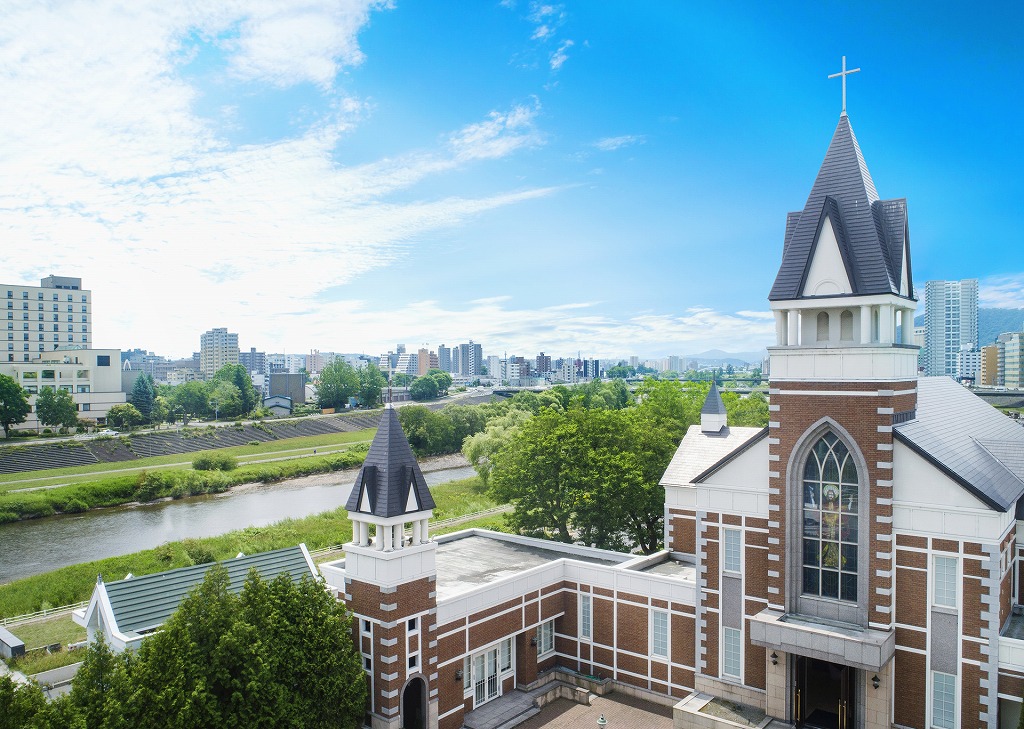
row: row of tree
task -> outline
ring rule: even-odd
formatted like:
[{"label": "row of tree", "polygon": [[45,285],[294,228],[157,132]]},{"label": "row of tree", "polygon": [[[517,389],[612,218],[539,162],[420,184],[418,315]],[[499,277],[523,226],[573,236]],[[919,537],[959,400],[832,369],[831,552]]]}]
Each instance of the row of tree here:
[{"label": "row of tree", "polygon": [[358,370],[343,360],[337,359],[322,369],[315,383],[317,390],[317,405],[321,408],[341,409],[349,405],[350,400],[355,399],[364,407],[374,407],[380,403],[383,391],[387,384],[386,378],[374,363],[370,363]]},{"label": "row of tree", "polygon": [[319,582],[306,578],[295,584],[285,575],[267,583],[253,570],[240,594],[229,592],[227,570],[217,565],[208,571],[205,581],[187,597],[159,632],[145,639],[138,652],[114,653],[100,641],[88,648],[69,695],[48,703],[37,687],[18,687],[8,678],[0,677],[0,728],[135,729],[171,729],[205,727],[353,728],[362,725],[367,699],[367,684],[359,655],[353,645],[349,613]]}]

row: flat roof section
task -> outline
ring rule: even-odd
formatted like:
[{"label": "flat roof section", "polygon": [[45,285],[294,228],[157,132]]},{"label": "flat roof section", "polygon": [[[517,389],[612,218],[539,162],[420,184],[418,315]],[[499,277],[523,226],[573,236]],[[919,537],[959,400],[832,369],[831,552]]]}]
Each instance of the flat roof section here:
[{"label": "flat roof section", "polygon": [[661,561],[638,570],[645,573],[670,577],[690,581],[696,581],[696,569],[694,564],[671,558],[667,558]]},{"label": "flat roof section", "polygon": [[509,541],[477,535],[471,535],[455,540],[438,543],[436,551],[437,583],[437,600],[441,600],[459,595],[486,584],[504,579],[533,568],[566,558],[599,565],[610,566],[621,564],[619,560],[604,559]]}]

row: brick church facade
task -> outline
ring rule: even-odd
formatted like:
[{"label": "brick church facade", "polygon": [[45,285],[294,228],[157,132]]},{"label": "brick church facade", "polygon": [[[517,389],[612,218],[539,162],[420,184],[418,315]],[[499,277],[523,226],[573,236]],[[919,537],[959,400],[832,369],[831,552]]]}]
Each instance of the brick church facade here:
[{"label": "brick church facade", "polygon": [[915,306],[906,200],[880,200],[844,111],[803,210],[788,215],[779,272],[769,297],[776,324],[776,345],[770,348],[770,423],[767,429],[728,427],[720,396],[713,386],[698,424],[688,430],[661,482],[666,491],[665,551],[641,557],[473,529],[432,539],[427,531],[434,503],[393,409],[387,408],[347,506],[354,531],[344,559],[320,566],[327,583],[355,614],[355,634],[370,686],[369,726],[461,728],[473,711],[518,689],[532,689],[554,676],[591,690],[613,688],[676,707],[677,725],[709,726],[699,709],[713,697],[737,701],[797,727],[950,729],[1015,726],[1024,692],[1024,618],[1012,609],[1018,601],[1017,505],[1024,493],[1024,429],[946,378],[918,378],[912,319]]}]

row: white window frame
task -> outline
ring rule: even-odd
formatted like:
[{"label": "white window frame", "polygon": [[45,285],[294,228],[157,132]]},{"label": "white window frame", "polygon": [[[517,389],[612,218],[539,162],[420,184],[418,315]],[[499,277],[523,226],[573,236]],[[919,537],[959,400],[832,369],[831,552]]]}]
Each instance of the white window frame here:
[{"label": "white window frame", "polygon": [[593,635],[593,606],[592,595],[588,593],[584,593],[580,595],[580,638],[592,639]]},{"label": "white window frame", "polygon": [[[721,658],[722,676],[738,680],[742,680],[743,667],[743,631],[735,628],[723,627],[722,633],[721,650]],[[730,641],[735,640],[736,668],[736,672],[729,672]]]},{"label": "white window frame", "polygon": [[538,654],[538,660],[554,652],[555,648],[554,633],[554,620],[550,620],[538,625],[536,631],[536,635]]},{"label": "white window frame", "polygon": [[[957,676],[936,671],[930,671],[929,710],[929,725],[935,729],[954,729],[958,724],[958,703]],[[940,683],[944,688],[948,683],[949,695],[949,721],[938,721],[936,715],[939,709],[938,702],[939,697],[937,693]]]},{"label": "white window frame", "polygon": [[667,660],[669,657],[669,612],[662,610],[651,610],[650,654],[653,659]]},{"label": "white window frame", "polygon": [[932,561],[932,588],[931,592],[932,606],[955,609],[959,606],[959,592],[958,588],[959,582],[959,561],[957,557],[946,555],[934,555]]},{"label": "white window frame", "polygon": [[742,574],[742,545],[743,541],[742,536],[742,530],[734,528],[724,528],[722,542],[722,567],[723,571],[737,574]]}]

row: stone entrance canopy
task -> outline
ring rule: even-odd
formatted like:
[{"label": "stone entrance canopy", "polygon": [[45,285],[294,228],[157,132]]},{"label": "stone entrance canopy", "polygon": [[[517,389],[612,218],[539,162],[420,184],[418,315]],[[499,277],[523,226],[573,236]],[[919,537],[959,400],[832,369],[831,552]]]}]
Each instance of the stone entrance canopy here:
[{"label": "stone entrance canopy", "polygon": [[823,660],[873,672],[881,671],[894,655],[895,647],[895,632],[875,630],[853,625],[766,609],[751,618],[751,642],[764,648]]}]

